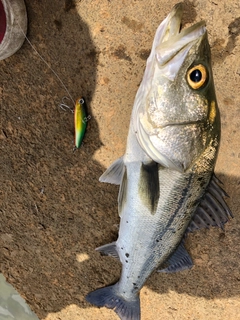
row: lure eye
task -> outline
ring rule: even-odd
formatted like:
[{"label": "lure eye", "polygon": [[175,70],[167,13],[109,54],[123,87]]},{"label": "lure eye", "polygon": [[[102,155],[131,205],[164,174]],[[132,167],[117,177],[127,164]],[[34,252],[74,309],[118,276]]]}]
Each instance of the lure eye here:
[{"label": "lure eye", "polygon": [[84,99],[82,97],[79,101],[79,102],[81,105],[85,103]]},{"label": "lure eye", "polygon": [[187,81],[189,85],[191,88],[196,90],[200,88],[206,83],[207,79],[207,71],[205,66],[201,64],[200,64],[191,68],[187,73]]}]

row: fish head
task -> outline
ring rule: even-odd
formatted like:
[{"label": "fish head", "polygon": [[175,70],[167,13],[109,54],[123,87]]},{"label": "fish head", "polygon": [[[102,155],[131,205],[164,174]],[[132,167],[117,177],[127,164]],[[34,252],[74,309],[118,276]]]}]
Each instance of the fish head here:
[{"label": "fish head", "polygon": [[150,158],[164,166],[182,172],[188,170],[200,156],[213,139],[220,139],[220,121],[215,92],[211,64],[211,56],[205,23],[201,22],[181,31],[182,5],[178,4],[161,24],[156,32],[151,53],[148,59],[144,76],[135,99],[132,117],[133,126],[138,140],[141,146]]}]

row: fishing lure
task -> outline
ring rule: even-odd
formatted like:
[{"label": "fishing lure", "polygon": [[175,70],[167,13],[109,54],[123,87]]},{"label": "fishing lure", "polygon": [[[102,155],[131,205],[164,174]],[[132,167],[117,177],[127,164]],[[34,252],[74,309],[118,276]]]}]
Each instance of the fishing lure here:
[{"label": "fishing lure", "polygon": [[89,118],[86,114],[86,106],[85,99],[83,98],[81,98],[76,101],[74,113],[74,117],[75,137],[75,148],[79,148],[80,147],[84,137],[87,125],[87,122]]},{"label": "fishing lure", "polygon": [[[75,145],[74,149],[76,149],[80,147],[84,137],[87,125],[88,120],[91,120],[91,116],[90,115],[86,116],[86,106],[85,99],[82,97],[76,101],[75,105],[74,116],[75,138]],[[73,112],[72,108],[67,105],[66,99],[71,100],[74,105],[74,101],[69,91],[59,76],[52,68],[36,49],[26,35],[25,31],[17,21],[17,23],[19,28],[22,33],[29,44],[35,52],[53,73],[59,81],[67,93],[69,97],[64,97],[59,105],[60,108],[66,111],[68,109],[72,112]]]}]

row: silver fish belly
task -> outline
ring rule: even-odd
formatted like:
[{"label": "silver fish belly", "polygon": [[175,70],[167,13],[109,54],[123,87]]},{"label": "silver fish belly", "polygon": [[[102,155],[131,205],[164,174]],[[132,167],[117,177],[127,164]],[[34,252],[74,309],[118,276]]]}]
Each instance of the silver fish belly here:
[{"label": "silver fish belly", "polygon": [[[129,151],[123,158],[124,172],[122,186],[125,190],[120,190],[119,206],[121,217],[121,221],[118,239],[115,244],[111,244],[110,247],[114,246],[117,253],[123,266],[121,278],[118,284],[119,291],[124,299],[133,299],[137,294],[150,274],[157,268],[164,264],[172,254],[180,246],[180,251],[185,250],[181,241],[187,229],[202,196],[211,178],[215,158],[216,148],[209,146],[201,156],[204,160],[204,165],[202,159],[195,163],[194,168],[185,173],[165,168],[148,158],[139,145],[134,134],[129,133],[128,145]],[[188,259],[186,265],[180,260],[176,260],[176,266],[171,266],[177,271],[177,264],[180,264],[179,271],[192,266],[191,259],[185,251],[181,259]],[[108,254],[109,247],[104,246],[97,249]],[[137,153],[137,157],[130,153],[133,148],[135,152],[138,144],[139,149]]]},{"label": "silver fish belly", "polygon": [[178,3],[157,30],[142,82],[136,96],[132,113],[125,155],[113,163],[100,178],[101,181],[120,185],[118,201],[118,209],[121,220],[118,238],[116,242],[97,248],[101,253],[119,258],[122,264],[121,277],[115,285],[99,289],[88,294],[87,300],[100,307],[105,306],[114,310],[122,320],[140,320],[139,292],[146,280],[154,270],[159,269],[163,272],[174,272],[191,268],[193,263],[184,246],[184,238],[187,233],[197,229],[212,226],[222,227],[228,220],[231,213],[223,198],[226,194],[219,186],[218,181],[213,172],[220,141],[220,118],[216,100],[211,68],[210,51],[205,27],[202,22],[180,32],[182,6]]}]

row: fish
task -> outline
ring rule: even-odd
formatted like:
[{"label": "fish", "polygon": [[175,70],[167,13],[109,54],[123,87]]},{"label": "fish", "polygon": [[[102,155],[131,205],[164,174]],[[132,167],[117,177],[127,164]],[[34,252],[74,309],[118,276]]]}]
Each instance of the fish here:
[{"label": "fish", "polygon": [[213,173],[219,148],[221,132],[220,116],[214,86],[210,49],[205,22],[199,22],[185,29],[181,29],[183,6],[180,2],[172,10],[157,29],[142,81],[135,98],[130,123],[125,154],[110,165],[100,178],[101,182],[119,185],[118,204],[120,223],[118,238],[115,242],[96,248],[101,254],[118,258],[122,265],[121,276],[117,283],[91,292],[86,297],[87,301],[99,307],[106,307],[114,310],[121,320],[141,320],[139,292],[150,275],[155,271],[170,273],[190,269],[194,264],[184,244],[187,234],[196,230],[213,226],[224,228],[224,224],[233,216],[224,198],[228,196],[220,185],[221,183]]},{"label": "fish", "polygon": [[81,145],[84,137],[87,125],[87,121],[88,119],[86,115],[86,103],[84,98],[78,98],[76,102],[74,112],[74,118],[75,138],[75,148],[80,148]]}]

